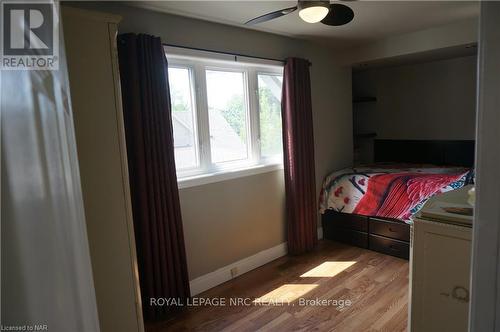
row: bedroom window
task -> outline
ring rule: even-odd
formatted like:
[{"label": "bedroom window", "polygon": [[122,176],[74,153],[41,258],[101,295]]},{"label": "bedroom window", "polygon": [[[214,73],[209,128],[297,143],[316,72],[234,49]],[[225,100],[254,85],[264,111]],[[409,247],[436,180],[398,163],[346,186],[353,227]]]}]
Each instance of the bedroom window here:
[{"label": "bedroom window", "polygon": [[210,137],[211,157],[212,162],[219,163],[248,159],[248,133],[247,122],[248,115],[245,88],[245,73],[240,71],[207,70],[206,74]]},{"label": "bedroom window", "polygon": [[283,149],[281,127],[281,95],[283,66],[279,63],[236,62],[234,56],[224,59],[209,56],[177,54],[166,49],[169,66],[169,74],[176,168],[180,188],[198,185],[282,168],[282,159]]},{"label": "bedroom window", "polygon": [[172,108],[172,122],[174,138],[174,147],[176,167],[180,170],[195,168],[199,165],[198,160],[198,150],[196,130],[196,119],[194,109],[194,104],[192,80],[192,74],[190,69],[185,67],[170,67],[168,71],[169,77],[171,102]]},{"label": "bedroom window", "polygon": [[283,77],[277,74],[269,74],[259,73],[258,78],[259,116],[260,136],[260,143],[261,157],[267,159],[278,158],[282,157],[283,146],[282,141],[281,103],[281,97]]}]

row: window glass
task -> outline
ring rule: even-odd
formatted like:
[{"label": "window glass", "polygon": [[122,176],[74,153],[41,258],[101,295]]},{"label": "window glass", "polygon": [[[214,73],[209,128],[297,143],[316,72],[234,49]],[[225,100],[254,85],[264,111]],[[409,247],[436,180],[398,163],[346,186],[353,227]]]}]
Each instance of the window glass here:
[{"label": "window glass", "polygon": [[210,145],[212,162],[217,163],[248,159],[247,134],[247,106],[245,95],[245,76],[243,72],[208,70],[206,72],[207,96],[209,119]]},{"label": "window glass", "polygon": [[196,130],[196,120],[193,102],[193,91],[190,68],[180,68],[172,67],[168,69],[170,90],[172,109],[172,120],[174,140],[175,161],[177,170],[193,168],[198,166]]},{"label": "window glass", "polygon": [[278,158],[282,156],[283,147],[282,140],[281,100],[282,84],[283,79],[281,75],[271,74],[258,74],[259,115],[260,135],[260,143],[261,157],[266,158]]}]

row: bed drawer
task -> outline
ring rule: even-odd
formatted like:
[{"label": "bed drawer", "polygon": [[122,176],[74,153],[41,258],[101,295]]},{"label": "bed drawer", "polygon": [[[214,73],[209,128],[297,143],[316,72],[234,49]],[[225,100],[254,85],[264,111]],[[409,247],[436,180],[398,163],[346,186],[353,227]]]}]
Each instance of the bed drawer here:
[{"label": "bed drawer", "polygon": [[409,259],[409,243],[402,241],[371,234],[369,236],[369,249],[383,253],[393,256],[402,258]]},{"label": "bed drawer", "polygon": [[332,223],[333,227],[359,231],[364,232],[368,232],[368,217],[354,214],[350,214],[338,212],[330,210],[326,210],[322,217],[323,223]]},{"label": "bed drawer", "polygon": [[331,227],[326,228],[328,229],[324,229],[324,238],[327,239],[341,242],[364,248],[368,248],[368,233],[353,230],[349,230],[341,228]]},{"label": "bed drawer", "polygon": [[410,241],[410,225],[403,222],[395,222],[382,220],[378,219],[370,218],[369,225],[369,233],[400,240],[408,242]]}]

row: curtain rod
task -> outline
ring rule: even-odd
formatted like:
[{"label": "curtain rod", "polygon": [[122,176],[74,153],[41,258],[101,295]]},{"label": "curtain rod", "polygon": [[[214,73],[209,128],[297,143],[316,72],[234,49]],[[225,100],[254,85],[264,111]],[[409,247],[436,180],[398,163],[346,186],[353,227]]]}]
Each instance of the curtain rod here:
[{"label": "curtain rod", "polygon": [[201,48],[192,47],[179,45],[163,43],[164,46],[168,46],[173,47],[188,49],[200,51],[204,51],[209,52],[222,54],[235,56],[235,57],[239,56],[243,57],[259,59],[264,60],[276,61],[278,62],[285,63],[285,60],[281,59],[278,59],[263,57],[246,55],[242,54],[227,52]]},{"label": "curtain rod", "polygon": [[[230,55],[235,57],[235,61],[237,61],[236,57],[240,56],[241,57],[252,58],[257,59],[274,61],[283,63],[287,62],[283,59],[279,59],[264,57],[254,56],[242,54],[227,52],[208,49],[192,47],[173,44],[170,44],[164,43],[161,45],[165,46],[181,48],[199,51],[203,51],[221,54]],[[311,66],[311,62],[309,62],[309,66]]]}]

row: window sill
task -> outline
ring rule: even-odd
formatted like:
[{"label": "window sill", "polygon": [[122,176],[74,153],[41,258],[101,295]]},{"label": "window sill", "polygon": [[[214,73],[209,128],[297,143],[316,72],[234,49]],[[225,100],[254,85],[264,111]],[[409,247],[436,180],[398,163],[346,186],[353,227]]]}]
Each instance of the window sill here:
[{"label": "window sill", "polygon": [[178,188],[181,189],[203,185],[218,182],[249,176],[270,172],[283,169],[283,164],[268,164],[264,165],[257,165],[238,169],[230,170],[226,170],[214,173],[204,174],[190,177],[178,178]]}]

